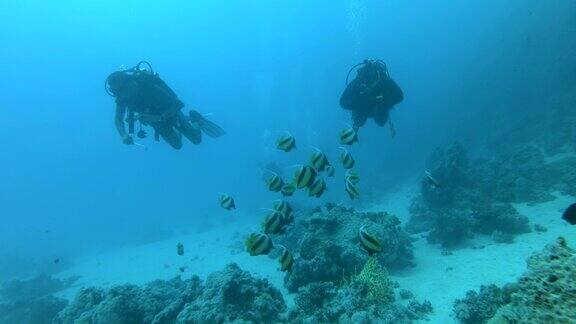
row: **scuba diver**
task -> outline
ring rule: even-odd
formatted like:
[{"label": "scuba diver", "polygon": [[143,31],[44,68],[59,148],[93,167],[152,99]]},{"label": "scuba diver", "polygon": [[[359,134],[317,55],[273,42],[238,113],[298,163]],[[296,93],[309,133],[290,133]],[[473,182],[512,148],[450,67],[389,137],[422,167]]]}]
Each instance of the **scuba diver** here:
[{"label": "scuba diver", "polygon": [[[366,123],[367,118],[373,118],[379,126],[384,126],[388,121],[393,138],[395,134],[394,126],[390,119],[390,111],[394,106],[402,101],[404,97],[402,90],[390,76],[385,63],[380,60],[365,60],[362,62],[352,67],[349,71],[346,80],[346,87],[340,99],[340,106],[343,108],[352,112],[353,128],[357,130]],[[349,78],[352,71],[358,67],[356,78],[349,83]]]},{"label": "scuba diver", "polygon": [[[124,143],[130,145],[136,144],[133,138],[135,122],[139,124],[138,138],[142,139],[148,136],[142,126],[151,126],[154,130],[154,136],[157,142],[161,136],[169,145],[178,150],[182,147],[182,135],[195,144],[199,144],[202,139],[202,132],[211,137],[217,138],[225,134],[224,130],[214,123],[208,120],[195,110],[190,110],[187,118],[182,111],[184,104],[167,84],[155,73],[148,62],[142,61],[132,68],[111,73],[105,81],[105,88],[108,94],[115,98],[116,105],[115,126]],[[128,133],[125,128],[125,121],[128,125]]]}]

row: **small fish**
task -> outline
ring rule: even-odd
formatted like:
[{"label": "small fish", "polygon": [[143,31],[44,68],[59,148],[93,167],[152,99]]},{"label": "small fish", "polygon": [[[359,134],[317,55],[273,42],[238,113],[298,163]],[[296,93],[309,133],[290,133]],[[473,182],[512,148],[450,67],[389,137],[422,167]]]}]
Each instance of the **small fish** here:
[{"label": "small fish", "polygon": [[310,186],[313,182],[317,174],[313,167],[307,166],[299,166],[295,174],[295,180],[294,182],[297,188],[301,189]]},{"label": "small fish", "polygon": [[295,139],[291,134],[287,134],[278,138],[276,144],[277,144],[277,148],[285,152],[288,152],[296,148],[296,144]]},{"label": "small fish", "polygon": [[294,223],[294,213],[292,212],[288,213],[283,213],[282,216],[283,214],[282,222],[284,226],[288,226]]},{"label": "small fish", "polygon": [[188,267],[186,266],[182,266],[180,267],[179,268],[180,273],[181,272],[185,272]]},{"label": "small fish", "polygon": [[271,191],[275,192],[279,192],[282,188],[284,186],[284,182],[282,178],[277,174],[273,173],[273,176],[267,181],[268,189]]},{"label": "small fish", "polygon": [[296,186],[294,184],[290,183],[286,184],[285,183],[281,190],[282,195],[286,197],[288,196],[292,196],[296,190]]},{"label": "small fish", "polygon": [[252,256],[262,255],[266,255],[272,250],[273,246],[272,241],[268,235],[257,233],[253,233],[248,236],[245,242],[246,251]]},{"label": "small fish", "polygon": [[270,214],[266,216],[262,224],[263,232],[266,234],[279,234],[282,232],[283,226],[284,217],[283,213],[275,210],[272,210]]},{"label": "small fish", "polygon": [[321,150],[315,148],[315,152],[311,155],[310,162],[311,166],[315,168],[318,171],[324,171],[327,166],[330,165],[328,160],[326,156]]},{"label": "small fish", "polygon": [[227,210],[231,210],[236,208],[234,200],[232,197],[226,194],[221,194],[219,198],[220,203],[221,207],[222,207]]},{"label": "small fish", "polygon": [[341,148],[343,151],[340,157],[340,160],[345,170],[346,169],[351,169],[354,167],[355,163],[355,161],[351,154],[344,148]]},{"label": "small fish", "polygon": [[54,264],[59,264],[60,260],[60,258],[55,258],[57,259],[54,259],[53,263],[54,261]]},{"label": "small fish", "polygon": [[324,180],[320,178],[316,178],[314,182],[312,184],[308,189],[308,193],[310,197],[315,196],[313,197],[320,198],[326,190],[326,184]]},{"label": "small fish", "polygon": [[283,272],[289,271],[291,270],[294,263],[294,259],[292,254],[288,249],[283,246],[280,247],[284,250],[283,251],[279,257],[280,269]]},{"label": "small fish", "polygon": [[576,225],[576,203],[575,203],[571,205],[564,211],[562,218],[570,224],[572,225]]},{"label": "small fish", "polygon": [[184,245],[180,242],[179,242],[176,247],[177,249],[177,253],[179,256],[183,256],[184,254]]},{"label": "small fish", "polygon": [[368,253],[371,257],[374,254],[382,251],[382,246],[379,240],[373,235],[367,232],[365,229],[365,225],[360,228],[359,232],[359,236],[361,245]]},{"label": "small fish", "polygon": [[283,200],[279,200],[273,207],[274,212],[275,211],[278,211],[285,214],[288,214],[293,212],[293,209],[291,205],[287,202]]},{"label": "small fish", "polygon": [[356,130],[353,130],[355,129],[351,127],[341,131],[339,139],[340,139],[340,144],[347,145],[351,145],[355,142],[358,142],[358,136]]},{"label": "small fish", "polygon": [[345,180],[348,181],[353,184],[356,185],[359,181],[360,180],[358,174],[353,170],[348,170],[345,174]]},{"label": "small fish", "polygon": [[335,174],[335,169],[332,165],[328,165],[325,170],[328,177],[333,177]]},{"label": "small fish", "polygon": [[359,191],[355,184],[348,180],[346,180],[345,183],[345,189],[351,199],[354,199],[352,200],[359,198]]},{"label": "small fish", "polygon": [[439,182],[433,177],[429,171],[425,170],[425,177],[426,183],[432,187],[433,189],[440,188],[441,186]]}]

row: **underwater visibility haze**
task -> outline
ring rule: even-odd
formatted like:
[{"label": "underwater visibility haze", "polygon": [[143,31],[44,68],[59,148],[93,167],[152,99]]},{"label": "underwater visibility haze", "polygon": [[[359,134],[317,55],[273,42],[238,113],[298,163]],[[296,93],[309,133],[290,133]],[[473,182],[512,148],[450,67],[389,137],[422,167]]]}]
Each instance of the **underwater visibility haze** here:
[{"label": "underwater visibility haze", "polygon": [[312,323],[576,323],[576,226],[576,3],[568,0],[450,1],[446,2],[354,0],[330,1],[70,1],[6,0],[0,3],[0,90],[2,154],[0,178],[0,323]]}]

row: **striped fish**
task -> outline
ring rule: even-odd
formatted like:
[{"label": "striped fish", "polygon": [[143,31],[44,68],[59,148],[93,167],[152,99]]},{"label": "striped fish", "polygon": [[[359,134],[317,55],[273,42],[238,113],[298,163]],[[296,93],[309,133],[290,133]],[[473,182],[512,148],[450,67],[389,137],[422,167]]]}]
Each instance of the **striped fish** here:
[{"label": "striped fish", "polygon": [[340,132],[340,144],[347,145],[351,145],[355,142],[358,142],[358,136],[356,130],[353,129],[355,128],[350,127]]},{"label": "striped fish", "polygon": [[267,184],[269,190],[275,192],[279,192],[282,188],[284,186],[284,182],[280,176],[275,173],[273,173],[272,177],[268,179]]},{"label": "striped fish", "polygon": [[183,256],[184,254],[184,246],[180,241],[177,245],[177,253],[179,256]]},{"label": "striped fish", "polygon": [[291,270],[294,263],[294,259],[292,253],[286,248],[282,246],[283,251],[279,257],[280,269],[283,272],[289,271]]},{"label": "striped fish", "polygon": [[323,178],[316,178],[314,182],[312,184],[308,189],[308,193],[310,197],[315,196],[313,197],[320,198],[326,190],[326,184]]},{"label": "striped fish", "polygon": [[296,148],[296,144],[295,139],[291,134],[287,134],[278,138],[276,144],[278,149],[279,149],[285,152],[288,152]]},{"label": "striped fish", "polygon": [[219,200],[221,207],[227,210],[231,210],[236,208],[234,199],[230,196],[226,194],[221,194],[219,198]]},{"label": "striped fish", "polygon": [[282,232],[283,222],[283,213],[280,212],[275,210],[272,210],[270,214],[266,216],[262,224],[263,232],[266,234],[278,234]]},{"label": "striped fish", "polygon": [[275,211],[278,211],[285,214],[288,214],[293,212],[293,209],[289,203],[283,200],[279,200],[273,207],[274,212]]},{"label": "striped fish", "polygon": [[359,177],[357,173],[353,170],[348,170],[345,174],[345,180],[350,182],[355,185],[359,182]]},{"label": "striped fish", "polygon": [[292,212],[288,212],[290,213],[283,213],[282,216],[283,214],[282,222],[284,226],[286,226],[290,225],[294,223],[294,213]]},{"label": "striped fish", "polygon": [[281,188],[281,192],[284,197],[291,196],[293,195],[296,190],[296,186],[294,184],[290,183],[289,183],[287,184],[286,184]]},{"label": "striped fish", "polygon": [[345,170],[346,169],[350,169],[354,167],[355,163],[355,161],[351,154],[344,148],[341,148],[343,151],[340,157],[340,160]]},{"label": "striped fish", "polygon": [[329,164],[329,162],[326,156],[321,150],[315,148],[315,152],[311,155],[310,162],[311,166],[317,170],[318,171],[324,171],[325,169]]},{"label": "striped fish", "polygon": [[359,193],[358,189],[355,184],[348,180],[345,180],[345,189],[351,199],[354,199],[352,200],[359,198]]},{"label": "striped fish", "polygon": [[272,241],[268,235],[257,233],[253,233],[248,236],[245,242],[246,250],[251,256],[264,255],[268,254],[272,250],[273,246]]},{"label": "striped fish", "polygon": [[313,182],[316,176],[316,172],[312,167],[308,166],[299,166],[295,174],[295,180],[294,182],[297,188],[301,189],[310,186]]},{"label": "striped fish", "polygon": [[373,235],[367,232],[365,229],[365,225],[360,228],[359,232],[359,236],[361,245],[368,253],[371,256],[376,253],[378,253],[382,251],[382,246],[379,240]]},{"label": "striped fish", "polygon": [[333,177],[335,173],[335,169],[332,165],[328,165],[327,167],[326,165],[326,170],[325,170],[328,177]]}]

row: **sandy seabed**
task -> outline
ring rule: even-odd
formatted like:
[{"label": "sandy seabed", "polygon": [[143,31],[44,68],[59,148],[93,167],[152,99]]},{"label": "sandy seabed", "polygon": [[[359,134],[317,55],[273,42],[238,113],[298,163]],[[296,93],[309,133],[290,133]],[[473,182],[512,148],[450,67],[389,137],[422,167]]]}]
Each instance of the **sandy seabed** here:
[{"label": "sandy seabed", "polygon": [[[461,248],[452,250],[450,255],[443,255],[441,246],[428,244],[424,235],[418,235],[414,246],[416,267],[392,275],[392,279],[398,282],[401,288],[409,289],[420,299],[427,299],[433,304],[434,312],[427,323],[457,323],[452,317],[452,307],[455,299],[464,297],[467,291],[488,284],[502,285],[516,280],[526,269],[526,260],[532,253],[540,250],[559,236],[564,236],[572,246],[576,245],[574,237],[576,230],[561,219],[561,213],[575,198],[558,195],[555,200],[537,205],[519,204],[515,205],[518,211],[530,219],[531,224],[540,224],[547,228],[546,232],[533,232],[516,236],[513,244],[494,243],[489,237],[477,236]],[[227,264],[233,262],[255,275],[267,279],[283,293],[290,307],[294,299],[283,286],[283,273],[279,271],[277,261],[265,256],[253,257],[243,252],[242,239],[245,234],[254,231],[259,225],[255,220],[253,224],[242,222],[242,214],[234,213],[226,216],[232,220],[205,232],[184,235],[141,246],[124,248],[103,254],[90,256],[76,262],[75,266],[57,276],[62,277],[81,276],[74,286],[60,293],[61,297],[70,298],[82,287],[91,286],[109,287],[113,285],[128,283],[141,284],[157,279],[170,279],[180,274],[185,278],[194,274],[203,279],[212,272],[220,270]],[[416,186],[408,185],[395,193],[385,196],[382,201],[365,209],[388,211],[397,215],[404,224],[408,220],[410,200],[416,193]],[[185,253],[182,257],[176,254],[176,244],[181,241],[185,247]],[[184,273],[179,269],[185,267]]]}]

